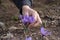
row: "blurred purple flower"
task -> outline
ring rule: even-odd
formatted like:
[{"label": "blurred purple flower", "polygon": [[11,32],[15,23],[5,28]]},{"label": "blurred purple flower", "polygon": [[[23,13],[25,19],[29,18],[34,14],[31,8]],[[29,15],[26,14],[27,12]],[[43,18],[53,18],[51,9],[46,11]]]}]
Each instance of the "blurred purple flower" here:
[{"label": "blurred purple flower", "polygon": [[28,18],[30,17],[28,16],[23,16],[22,21],[24,24],[29,22]]},{"label": "blurred purple flower", "polygon": [[29,22],[32,23],[34,22],[34,17],[32,16],[29,17]]},{"label": "blurred purple flower", "polygon": [[24,17],[21,15],[19,15],[19,19],[22,19]]},{"label": "blurred purple flower", "polygon": [[21,15],[20,17],[22,21],[24,24],[27,23],[33,23],[34,21],[34,17],[33,16],[29,16],[25,15],[23,16]]},{"label": "blurred purple flower", "polygon": [[26,39],[24,40],[32,40],[32,37],[26,37]]},{"label": "blurred purple flower", "polygon": [[51,35],[51,32],[50,32],[43,27],[41,27],[41,34],[45,36],[50,35]]}]

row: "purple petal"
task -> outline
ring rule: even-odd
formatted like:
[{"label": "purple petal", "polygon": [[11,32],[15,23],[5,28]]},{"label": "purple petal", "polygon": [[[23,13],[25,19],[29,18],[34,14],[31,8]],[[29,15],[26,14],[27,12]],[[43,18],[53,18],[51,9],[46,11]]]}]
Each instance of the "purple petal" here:
[{"label": "purple petal", "polygon": [[19,15],[19,19],[22,19],[24,17],[21,15]]},{"label": "purple petal", "polygon": [[34,22],[34,17],[32,16],[29,17],[29,22],[32,23]]},{"label": "purple petal", "polygon": [[45,30],[44,27],[41,27],[41,34],[47,36],[45,35],[50,35],[52,33],[47,31],[49,30]]},{"label": "purple petal", "polygon": [[28,19],[30,17],[26,15],[22,17],[26,18],[24,19]]},{"label": "purple petal", "polygon": [[24,40],[32,40],[32,37],[26,37],[26,39]]},{"label": "purple petal", "polygon": [[24,23],[28,23],[28,16],[23,16],[22,21]]},{"label": "purple petal", "polygon": [[[33,23],[34,22],[34,18],[35,17],[31,16],[24,15],[23,18],[21,17],[23,23]],[[21,16],[22,16],[22,15],[21,14]]]},{"label": "purple petal", "polygon": [[28,19],[24,18],[22,20],[23,23],[28,23],[29,22]]}]

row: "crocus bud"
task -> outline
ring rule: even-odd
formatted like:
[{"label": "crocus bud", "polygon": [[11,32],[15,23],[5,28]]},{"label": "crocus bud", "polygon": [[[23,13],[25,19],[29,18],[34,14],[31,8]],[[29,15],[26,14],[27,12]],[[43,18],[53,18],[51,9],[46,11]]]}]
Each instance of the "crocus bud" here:
[{"label": "crocus bud", "polygon": [[51,32],[50,32],[43,27],[41,27],[41,34],[45,36],[46,36],[51,34]]},{"label": "crocus bud", "polygon": [[32,40],[32,37],[26,37],[26,39],[24,40]]},{"label": "crocus bud", "polygon": [[19,15],[19,19],[22,19],[24,17],[21,15]]}]

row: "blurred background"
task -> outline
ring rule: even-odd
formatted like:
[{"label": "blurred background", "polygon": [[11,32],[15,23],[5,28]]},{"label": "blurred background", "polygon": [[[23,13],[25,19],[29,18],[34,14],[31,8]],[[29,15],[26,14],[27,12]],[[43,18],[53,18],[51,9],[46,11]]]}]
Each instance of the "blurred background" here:
[{"label": "blurred background", "polygon": [[[30,32],[31,32],[31,34],[34,34],[34,35],[32,36],[33,37],[33,40],[60,40],[60,30],[59,30],[60,29],[60,0],[32,0],[33,1],[33,5],[32,6],[33,9],[35,9],[38,12],[42,20],[45,28],[46,28],[52,32],[52,35],[51,36],[43,37],[43,39],[39,33],[39,28],[32,28]],[[13,32],[13,34],[16,34],[12,40],[19,40],[19,37],[22,37],[20,39],[22,40],[24,40],[24,34],[23,34],[23,30],[22,31],[24,25],[20,21],[18,17],[19,16],[19,9],[16,7],[16,5],[12,2],[12,0],[0,0],[0,38],[2,40],[3,39],[3,40],[8,40],[3,38],[4,36],[6,36],[7,33],[8,33],[8,31],[10,31]],[[14,27],[12,29],[14,29],[14,30],[8,30],[10,27]],[[16,27],[17,30],[14,29]],[[34,34],[34,33],[37,33],[37,34]],[[3,36],[2,39],[1,36]],[[15,38],[17,38],[15,39]],[[22,39],[21,39],[22,38]],[[11,39],[10,39],[11,40]]]}]

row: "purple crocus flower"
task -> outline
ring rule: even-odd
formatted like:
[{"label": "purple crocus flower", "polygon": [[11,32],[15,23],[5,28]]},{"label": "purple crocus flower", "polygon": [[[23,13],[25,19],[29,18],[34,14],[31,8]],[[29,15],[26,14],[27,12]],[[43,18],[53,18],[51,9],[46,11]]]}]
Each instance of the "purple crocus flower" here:
[{"label": "purple crocus flower", "polygon": [[33,16],[29,16],[29,20],[28,18],[29,22],[29,23],[33,23],[34,21],[34,17]]},{"label": "purple crocus flower", "polygon": [[33,23],[34,21],[34,17],[33,16],[29,16],[25,15],[23,16],[21,15],[20,17],[22,21],[24,24],[29,23]]},{"label": "purple crocus flower", "polygon": [[26,39],[24,40],[32,40],[32,37],[26,37]]},{"label": "purple crocus flower", "polygon": [[28,18],[30,17],[26,15],[27,16],[23,16],[22,21],[24,24],[29,22]]},{"label": "purple crocus flower", "polygon": [[45,36],[46,36],[51,34],[51,32],[50,32],[43,27],[41,27],[41,34]]}]

